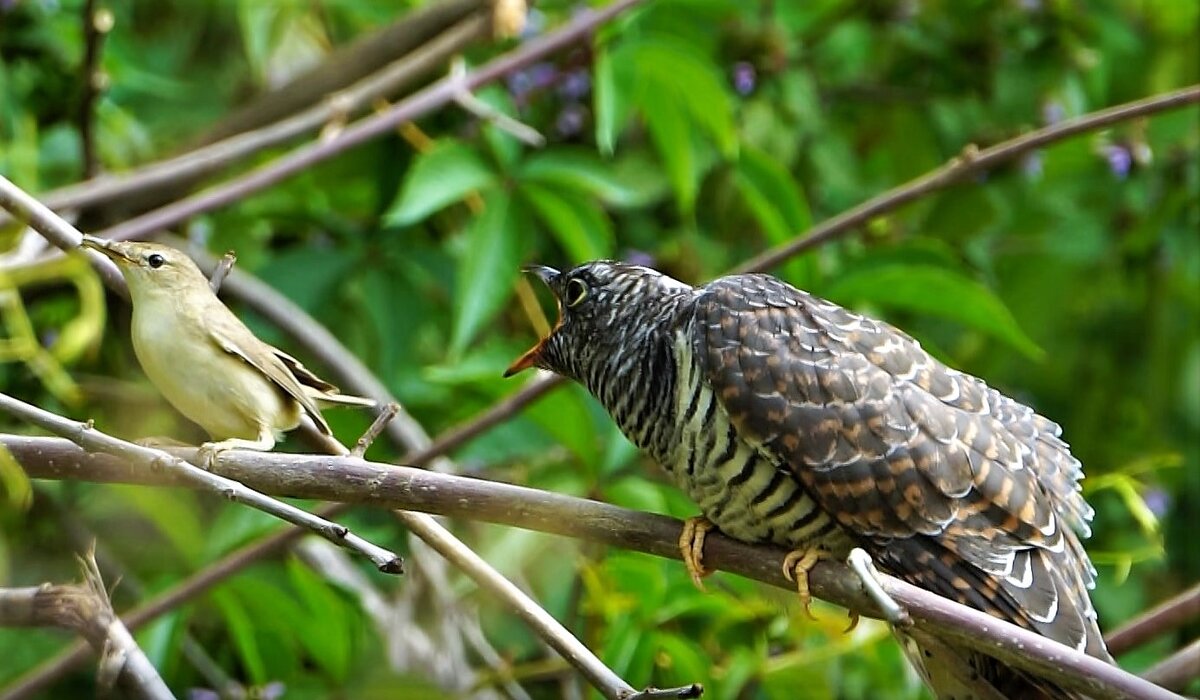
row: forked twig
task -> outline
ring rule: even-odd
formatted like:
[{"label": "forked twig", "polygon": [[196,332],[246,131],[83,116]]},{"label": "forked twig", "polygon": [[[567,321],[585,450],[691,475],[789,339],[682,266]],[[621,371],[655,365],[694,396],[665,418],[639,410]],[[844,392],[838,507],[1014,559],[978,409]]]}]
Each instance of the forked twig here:
[{"label": "forked twig", "polygon": [[0,409],[71,441],[86,450],[98,451],[122,457],[142,469],[168,472],[189,485],[250,506],[293,524],[306,528],[338,545],[354,550],[371,560],[381,572],[395,574],[403,573],[402,560],[395,554],[363,539],[346,528],[254,490],[239,482],[202,469],[165,451],[124,441],[96,430],[91,423],[81,423],[47,411],[0,392]]}]

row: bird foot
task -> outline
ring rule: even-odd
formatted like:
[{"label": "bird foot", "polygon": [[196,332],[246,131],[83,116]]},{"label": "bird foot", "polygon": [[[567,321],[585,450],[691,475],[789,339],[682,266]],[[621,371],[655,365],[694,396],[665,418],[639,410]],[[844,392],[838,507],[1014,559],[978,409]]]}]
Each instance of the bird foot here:
[{"label": "bird foot", "polygon": [[[860,579],[864,590],[880,609],[884,617],[890,624],[897,625],[904,624],[909,618],[907,611],[885,591],[871,557],[865,550],[855,547],[849,554],[847,563]],[[855,619],[848,632],[857,624],[857,613],[850,612]]]},{"label": "bird foot", "polygon": [[188,443],[170,437],[162,436],[150,436],[136,439],[134,443],[140,446],[153,448],[174,447],[188,447],[193,446]]},{"label": "bird foot", "polygon": [[[827,551],[818,547],[809,547],[811,548],[794,550],[785,557],[782,567],[784,577],[788,580],[796,583],[797,590],[804,612],[811,620],[817,619],[811,612],[811,604],[812,598],[809,586],[808,575],[812,568],[821,560],[831,560],[835,558]],[[857,621],[852,621],[851,630]]]},{"label": "bird foot", "polygon": [[705,587],[702,581],[703,577],[710,575],[713,570],[705,568],[702,562],[704,541],[708,532],[717,528],[714,524],[702,516],[685,519],[683,530],[678,542],[684,563],[694,584],[699,590],[704,591]]},{"label": "bird foot", "polygon": [[233,447],[222,442],[205,442],[199,446],[196,455],[196,465],[208,471],[212,471],[216,464],[216,460],[221,452],[229,450]]}]

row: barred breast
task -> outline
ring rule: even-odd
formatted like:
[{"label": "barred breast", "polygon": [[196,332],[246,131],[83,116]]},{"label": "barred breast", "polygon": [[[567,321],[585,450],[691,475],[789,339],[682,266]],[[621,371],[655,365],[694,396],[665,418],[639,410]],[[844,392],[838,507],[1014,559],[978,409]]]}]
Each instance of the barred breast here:
[{"label": "barred breast", "polygon": [[819,544],[842,557],[852,545],[842,529],[807,494],[791,469],[772,462],[739,435],[725,410],[716,399],[692,351],[690,331],[683,330],[678,333],[674,347],[675,366],[678,373],[675,398],[678,432],[672,441],[674,451],[661,456],[660,461],[683,491],[699,506],[705,516],[727,535],[746,542],[769,542],[793,548]]}]

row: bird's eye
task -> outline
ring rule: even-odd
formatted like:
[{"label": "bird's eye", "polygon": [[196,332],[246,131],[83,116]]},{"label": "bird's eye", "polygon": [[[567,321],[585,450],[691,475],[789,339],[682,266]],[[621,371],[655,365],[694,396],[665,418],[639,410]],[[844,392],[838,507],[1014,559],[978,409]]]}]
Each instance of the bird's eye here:
[{"label": "bird's eye", "polygon": [[568,307],[575,307],[587,297],[589,291],[587,285],[582,281],[578,279],[572,279],[568,281],[566,288],[565,300]]},{"label": "bird's eye", "polygon": [[150,267],[156,269],[161,267],[165,263],[165,259],[161,254],[154,253],[147,256],[146,260]]}]

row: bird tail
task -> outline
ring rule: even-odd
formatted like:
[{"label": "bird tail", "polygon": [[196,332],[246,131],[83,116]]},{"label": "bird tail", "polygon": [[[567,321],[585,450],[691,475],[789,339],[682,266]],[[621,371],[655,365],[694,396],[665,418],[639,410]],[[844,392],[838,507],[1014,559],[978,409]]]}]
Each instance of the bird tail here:
[{"label": "bird tail", "polygon": [[305,393],[311,398],[320,404],[361,407],[370,408],[377,406],[377,402],[373,399],[327,391],[322,391],[305,386]]}]

